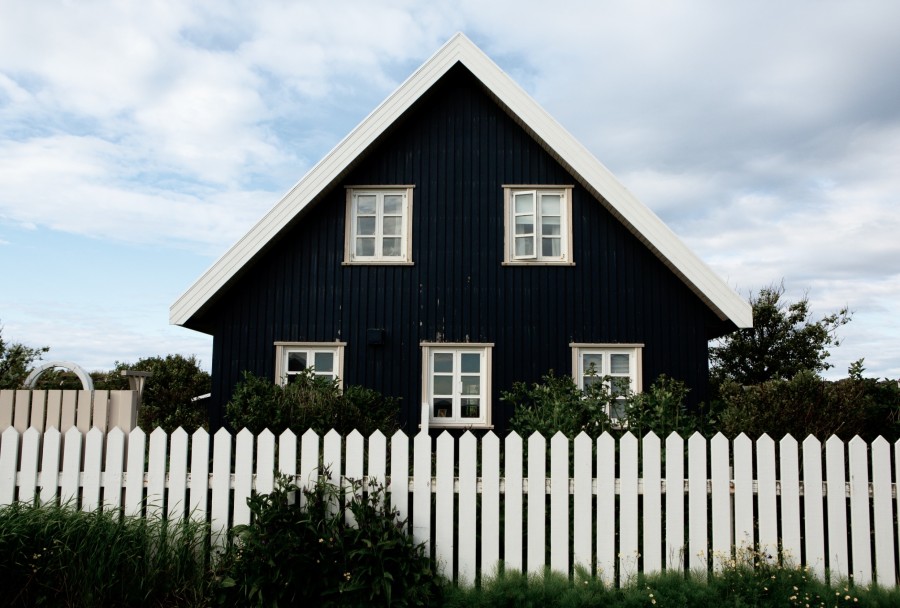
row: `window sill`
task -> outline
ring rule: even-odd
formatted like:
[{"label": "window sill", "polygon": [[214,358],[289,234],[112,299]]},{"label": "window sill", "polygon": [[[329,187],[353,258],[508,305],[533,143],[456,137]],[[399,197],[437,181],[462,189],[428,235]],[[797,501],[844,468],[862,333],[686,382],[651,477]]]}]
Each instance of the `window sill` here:
[{"label": "window sill", "polygon": [[503,261],[501,265],[504,266],[575,266],[575,262],[563,261],[549,261],[542,260],[538,261]]},{"label": "window sill", "polygon": [[344,266],[415,266],[414,262],[403,261],[374,260],[370,261],[343,261],[341,265]]},{"label": "window sill", "polygon": [[[449,422],[443,422],[429,421],[429,429],[463,429],[486,430],[490,430],[494,429],[494,425],[485,423],[471,423]],[[418,428],[421,429],[421,423]]]}]

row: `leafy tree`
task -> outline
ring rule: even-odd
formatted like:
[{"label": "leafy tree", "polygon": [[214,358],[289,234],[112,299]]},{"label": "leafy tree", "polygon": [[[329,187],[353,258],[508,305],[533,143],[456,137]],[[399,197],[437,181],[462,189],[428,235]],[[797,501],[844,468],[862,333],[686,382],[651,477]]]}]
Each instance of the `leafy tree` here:
[{"label": "leafy tree", "polygon": [[2,337],[2,326],[0,326],[0,389],[13,389],[20,388],[31,370],[33,362],[41,359],[42,355],[48,351],[50,347],[33,348],[17,343],[7,344]]},{"label": "leafy tree", "polygon": [[807,371],[818,373],[833,366],[826,360],[830,354],[828,347],[839,345],[837,330],[851,320],[852,313],[845,307],[816,321],[812,319],[807,295],[795,302],[787,302],[783,299],[784,287],[783,283],[764,288],[749,298],[753,311],[754,327],[738,330],[723,338],[714,346],[710,348],[711,380],[715,387],[728,379],[742,385],[755,385],[772,379],[790,379],[800,372]]},{"label": "leafy tree", "polygon": [[127,379],[121,376],[122,370],[148,371],[152,373],[145,383],[139,415],[139,425],[148,431],[160,426],[170,433],[179,426],[190,432],[201,426],[208,426],[208,414],[205,403],[193,399],[211,391],[211,379],[209,373],[201,369],[196,356],[185,357],[179,354],[169,355],[144,358],[132,364],[117,362],[115,369],[107,375],[103,388],[116,389],[128,389]]}]

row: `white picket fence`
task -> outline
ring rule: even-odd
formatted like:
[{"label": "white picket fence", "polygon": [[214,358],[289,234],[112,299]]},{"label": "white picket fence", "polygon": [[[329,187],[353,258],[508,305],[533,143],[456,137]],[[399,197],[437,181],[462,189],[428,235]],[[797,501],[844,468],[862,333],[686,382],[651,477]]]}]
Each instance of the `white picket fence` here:
[{"label": "white picket fence", "polygon": [[0,437],[0,506],[17,501],[65,502],[83,510],[122,509],[126,515],[175,519],[190,517],[211,523],[211,543],[221,545],[228,527],[251,521],[246,499],[254,492],[272,491],[275,470],[294,476],[302,487],[315,482],[323,462],[334,484],[350,479],[386,485],[391,506],[399,511],[417,541],[426,543],[447,576],[469,582],[503,560],[505,567],[537,572],[546,566],[569,574],[579,564],[609,583],[622,583],[637,574],[667,570],[709,572],[751,548],[808,567],[815,576],[893,587],[897,581],[898,532],[895,515],[900,503],[891,469],[900,471],[900,442],[893,447],[881,437],[869,445],[857,437],[846,444],[834,436],[824,443],[810,436],[801,445],[789,435],[777,443],[765,435],[755,442],[742,435],[731,442],[720,434],[709,440],[696,433],[686,441],[674,433],[663,441],[652,433],[640,440],[629,433],[617,440],[606,433],[595,441],[582,434],[573,441],[558,433],[548,441],[537,433],[524,440],[513,432],[502,441],[491,432],[479,440],[468,431],[457,440],[445,432],[435,441],[423,432],[411,439],[400,431],[388,439],[378,431],[366,441],[357,431],[344,438],[333,431],[321,438],[310,430],[299,438],[288,430],[277,438],[267,430],[255,437],[245,429],[234,438],[223,428],[212,437],[200,429],[191,436],[180,429],[170,436],[158,428],[148,436],[137,427],[127,437],[117,428],[105,434],[96,427],[85,435],[75,426],[62,435],[53,428],[42,434],[33,427],[22,433],[10,426]]}]

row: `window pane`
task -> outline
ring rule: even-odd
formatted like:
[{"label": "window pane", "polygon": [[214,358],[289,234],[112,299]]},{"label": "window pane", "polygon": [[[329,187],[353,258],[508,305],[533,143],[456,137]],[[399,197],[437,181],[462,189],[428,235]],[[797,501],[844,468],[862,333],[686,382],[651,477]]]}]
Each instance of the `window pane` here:
[{"label": "window pane", "polygon": [[452,376],[447,376],[435,375],[433,379],[433,395],[452,395],[452,388],[453,380]]},{"label": "window pane", "polygon": [[615,374],[627,374],[630,372],[629,361],[629,354],[611,354],[610,358],[611,364],[611,368],[610,373]]},{"label": "window pane", "polygon": [[481,354],[477,353],[461,353],[461,373],[480,373]]},{"label": "window pane", "polygon": [[434,353],[434,373],[452,373],[453,369],[453,353]]},{"label": "window pane", "polygon": [[288,357],[287,372],[298,372],[307,368],[307,353],[302,351],[288,352]]},{"label": "window pane", "polygon": [[610,404],[610,418],[615,419],[620,419],[624,417],[625,413],[625,409],[626,403],[624,399],[617,399]]},{"label": "window pane", "polygon": [[329,373],[334,371],[334,354],[329,352],[316,352],[314,355],[314,367],[316,372],[323,373]]},{"label": "window pane", "polygon": [[376,195],[360,195],[357,199],[357,215],[374,215],[376,211]]},{"label": "window pane", "polygon": [[461,418],[480,418],[480,399],[472,398],[466,398],[461,400]]},{"label": "window pane", "polygon": [[462,395],[480,395],[480,376],[461,376],[462,388]]},{"label": "window pane", "polygon": [[375,255],[375,238],[357,238],[356,255],[370,257]]},{"label": "window pane", "polygon": [[450,417],[452,414],[452,400],[445,398],[436,398],[433,402],[435,417],[442,418]]},{"label": "window pane", "polygon": [[583,374],[588,375],[592,374],[598,376],[602,375],[603,368],[602,365],[603,354],[582,354],[582,360]]},{"label": "window pane", "polygon": [[357,217],[357,235],[374,235],[375,233],[376,222],[375,217]]},{"label": "window pane", "polygon": [[533,193],[528,193],[526,194],[517,194],[514,196],[515,204],[515,214],[528,213],[533,213],[534,207],[534,202]]},{"label": "window pane", "polygon": [[559,236],[561,233],[560,217],[541,217],[541,234],[544,236]]},{"label": "window pane", "polygon": [[534,256],[534,245],[532,237],[517,237],[515,240],[515,256]]},{"label": "window pane", "polygon": [[583,379],[582,385],[585,390],[594,385],[602,382],[602,377],[594,375],[592,376],[584,376]]},{"label": "window pane", "polygon": [[386,194],[384,197],[384,215],[399,215],[402,211],[402,195],[390,194]]},{"label": "window pane", "polygon": [[520,216],[515,218],[515,232],[517,235],[528,234],[534,234],[534,224],[532,216]]},{"label": "window pane", "polygon": [[383,220],[383,234],[387,236],[398,236],[401,234],[402,218],[398,217],[385,217]]},{"label": "window pane", "polygon": [[553,195],[541,195],[541,215],[549,215],[560,216],[560,195],[555,194]]},{"label": "window pane", "polygon": [[610,379],[611,384],[610,389],[611,394],[616,396],[621,395],[627,395],[630,382],[628,377],[614,377]]},{"label": "window pane", "polygon": [[561,257],[561,240],[558,238],[542,238],[542,256],[547,257]]},{"label": "window pane", "polygon": [[386,257],[395,257],[401,255],[401,238],[392,237],[390,238],[384,238],[382,242],[382,255]]}]

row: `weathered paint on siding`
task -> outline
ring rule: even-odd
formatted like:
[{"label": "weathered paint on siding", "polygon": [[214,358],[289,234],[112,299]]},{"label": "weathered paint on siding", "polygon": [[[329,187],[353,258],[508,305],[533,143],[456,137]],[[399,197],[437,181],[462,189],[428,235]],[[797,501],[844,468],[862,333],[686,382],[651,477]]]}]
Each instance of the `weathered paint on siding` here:
[{"label": "weathered paint on siding", "polygon": [[[535,381],[550,369],[571,374],[571,343],[643,343],[643,374],[646,387],[661,373],[684,380],[693,390],[694,401],[704,394],[707,369],[707,339],[729,329],[668,269],[523,130],[489,98],[468,71],[458,66],[431,90],[316,203],[275,240],[197,321],[213,332],[213,427],[221,423],[221,411],[243,369],[271,377],[274,373],[275,341],[345,342],[344,383],[361,384],[402,399],[410,431],[418,421],[422,379],[420,341],[494,342],[492,378],[493,422],[502,433],[511,410],[498,396],[516,380]],[[574,266],[503,266],[503,184],[574,184],[572,210]],[[413,184],[412,266],[344,266],[345,185]],[[366,329],[385,328],[386,340],[383,346],[367,346]]]}]

